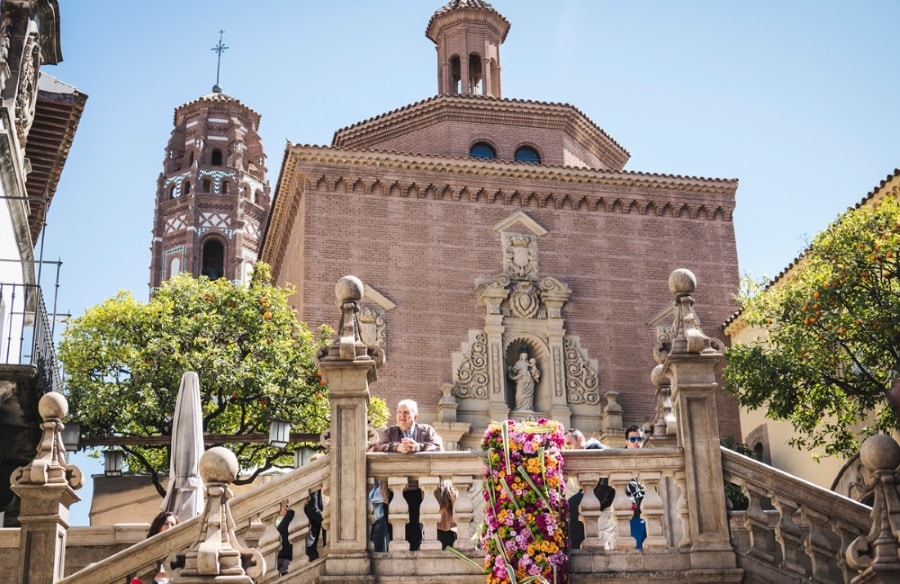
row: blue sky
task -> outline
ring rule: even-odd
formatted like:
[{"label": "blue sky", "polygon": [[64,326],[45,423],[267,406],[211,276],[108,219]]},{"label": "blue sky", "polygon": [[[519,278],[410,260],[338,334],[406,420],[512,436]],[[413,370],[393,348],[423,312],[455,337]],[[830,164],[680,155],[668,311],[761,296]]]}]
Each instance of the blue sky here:
[{"label": "blue sky", "polygon": [[[735,226],[741,272],[775,276],[803,250],[808,240],[899,166],[900,117],[897,110],[900,3],[884,0],[852,3],[828,0],[737,2],[714,1],[496,0],[491,4],[512,23],[501,53],[503,97],[575,105],[632,154],[626,170],[739,180]],[[269,159],[269,181],[276,184],[285,142],[328,145],[337,129],[432,96],[438,91],[434,45],[423,35],[427,21],[445,1],[418,0],[301,2],[294,0],[157,0],[153,2],[111,2],[107,0],[60,0],[63,63],[43,69],[90,96],[48,217],[43,259],[62,261],[57,311],[77,314],[124,289],[146,300],[154,197],[175,107],[208,93],[215,82],[218,30],[225,30],[220,83],[224,91],[262,115],[260,131]],[[72,511],[73,525],[87,525],[91,481]],[[80,454],[75,458],[87,475],[103,470]]]}]

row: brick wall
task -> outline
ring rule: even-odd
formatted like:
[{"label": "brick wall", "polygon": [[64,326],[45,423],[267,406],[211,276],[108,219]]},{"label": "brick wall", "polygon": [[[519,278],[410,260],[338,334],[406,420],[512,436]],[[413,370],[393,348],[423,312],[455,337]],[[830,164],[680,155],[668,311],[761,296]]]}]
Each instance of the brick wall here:
[{"label": "brick wall", "polygon": [[[655,389],[649,381],[656,332],[645,324],[673,302],[666,283],[671,270],[688,267],[697,275],[696,307],[707,335],[721,337],[717,327],[736,309],[731,297],[738,291],[737,255],[731,214],[734,206],[734,183],[612,173],[585,173],[579,182],[559,170],[538,168],[538,174],[507,172],[503,163],[471,163],[468,177],[449,167],[441,173],[404,159],[388,165],[378,153],[380,169],[339,157],[318,161],[324,149],[309,149],[285,163],[297,163],[300,191],[279,193],[276,205],[300,205],[289,233],[270,233],[267,245],[283,245],[285,254],[275,273],[302,288],[301,318],[313,327],[323,323],[337,326],[334,285],[341,276],[355,274],[398,306],[387,314],[387,361],[371,390],[393,405],[404,396],[418,400],[423,420],[433,417],[440,395],[439,386],[452,380],[450,355],[469,339],[469,330],[483,327],[483,310],[475,302],[475,279],[502,273],[500,235],[491,228],[520,209],[550,232],[538,240],[540,275],[558,278],[574,290],[564,313],[568,335],[577,335],[590,358],[598,360],[600,391],[618,390],[626,422],[650,422],[656,406]],[[721,435],[740,436],[737,409],[732,399],[719,399]]]}]

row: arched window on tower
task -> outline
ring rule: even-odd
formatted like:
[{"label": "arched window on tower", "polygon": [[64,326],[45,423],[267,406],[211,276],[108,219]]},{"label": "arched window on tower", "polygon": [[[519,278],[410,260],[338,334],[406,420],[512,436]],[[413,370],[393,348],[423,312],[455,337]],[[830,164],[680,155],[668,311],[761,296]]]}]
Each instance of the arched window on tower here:
[{"label": "arched window on tower", "polygon": [[222,185],[221,192],[224,194],[228,194],[230,191],[230,182],[226,180],[222,180]]},{"label": "arched window on tower", "polygon": [[491,145],[486,142],[477,142],[470,147],[470,157],[478,159],[496,159],[496,151]]},{"label": "arched window on tower", "polygon": [[208,178],[204,178],[202,184],[202,192],[205,193],[210,193],[211,191],[211,180]]},{"label": "arched window on tower", "polygon": [[214,166],[222,166],[222,150],[217,148],[212,150],[211,159],[211,164]]},{"label": "arched window on tower", "polygon": [[183,191],[184,195],[186,195],[190,194],[191,190],[191,184],[189,180],[183,182]]},{"label": "arched window on tower", "polygon": [[540,164],[541,160],[540,154],[533,147],[527,146],[521,146],[516,150],[514,158],[516,162],[524,162]]},{"label": "arched window on tower", "polygon": [[189,161],[189,166],[193,165],[195,158],[195,154],[193,150],[191,152],[190,150]]},{"label": "arched window on tower", "polygon": [[211,280],[219,279],[224,276],[224,247],[219,241],[212,239],[204,244],[202,250],[201,275],[206,276]]},{"label": "arched window on tower", "polygon": [[461,65],[459,56],[455,55],[450,59],[451,91],[454,94],[458,94],[462,91],[461,82]]},{"label": "arched window on tower", "polygon": [[474,94],[483,94],[483,78],[482,61],[480,56],[476,54],[471,54],[469,57],[469,91]]},{"label": "arched window on tower", "polygon": [[179,274],[181,270],[181,265],[180,258],[176,257],[172,259],[170,266],[169,279]]},{"label": "arched window on tower", "polygon": [[170,199],[174,199],[178,197],[178,194],[177,185],[172,184],[169,188],[169,197]]}]

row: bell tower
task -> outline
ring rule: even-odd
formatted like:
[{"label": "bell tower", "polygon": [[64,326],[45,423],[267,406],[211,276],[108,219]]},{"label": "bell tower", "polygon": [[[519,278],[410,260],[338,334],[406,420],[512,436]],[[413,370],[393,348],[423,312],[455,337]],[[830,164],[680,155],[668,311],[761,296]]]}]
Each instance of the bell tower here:
[{"label": "bell tower", "polygon": [[[215,279],[223,277],[238,282],[248,280],[257,257],[261,233],[271,204],[270,186],[266,179],[266,157],[258,132],[260,115],[220,90],[218,80],[211,93],[176,108],[173,129],[166,148],[162,174],[158,178],[154,223],[152,231],[150,289],[151,295],[165,280],[182,271]],[[214,49],[220,54],[226,47],[219,43]]]},{"label": "bell tower", "polygon": [[453,0],[433,14],[426,29],[426,36],[436,44],[438,60],[438,95],[462,94],[467,95],[481,95],[501,98],[500,68],[500,46],[505,39],[511,24],[487,2],[482,0]]}]

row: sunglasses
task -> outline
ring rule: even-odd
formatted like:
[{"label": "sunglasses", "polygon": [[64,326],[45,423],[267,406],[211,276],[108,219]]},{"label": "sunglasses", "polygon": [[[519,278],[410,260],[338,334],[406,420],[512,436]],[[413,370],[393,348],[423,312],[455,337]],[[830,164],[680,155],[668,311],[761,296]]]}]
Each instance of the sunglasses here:
[{"label": "sunglasses", "polygon": [[628,436],[628,441],[634,443],[643,441],[643,438],[639,436],[630,436],[629,438]]}]

